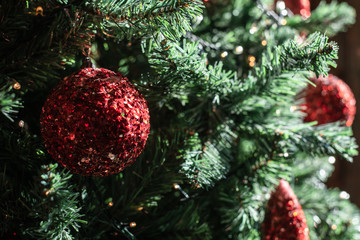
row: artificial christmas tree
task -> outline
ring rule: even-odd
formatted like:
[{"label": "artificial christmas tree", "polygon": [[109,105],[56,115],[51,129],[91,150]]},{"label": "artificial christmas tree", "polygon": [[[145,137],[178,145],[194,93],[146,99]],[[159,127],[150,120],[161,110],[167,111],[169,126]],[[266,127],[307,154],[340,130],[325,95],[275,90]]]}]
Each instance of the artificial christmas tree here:
[{"label": "artificial christmas tree", "polygon": [[[310,239],[360,239],[359,224],[359,210],[335,190],[327,189],[324,183],[333,169],[328,160],[336,157],[351,160],[357,153],[357,147],[350,128],[338,122],[316,126],[313,122],[305,123],[298,94],[306,87],[311,74],[326,76],[337,57],[338,46],[319,31],[333,35],[346,29],[355,19],[355,11],[346,3],[323,3],[313,10],[309,19],[276,11],[273,0],[236,0],[204,4],[203,0],[130,0],[126,1],[104,0],[65,0],[44,1],[4,0],[0,7],[0,107],[1,111],[0,146],[0,238],[37,239],[234,239],[258,240],[262,238],[262,226],[271,192],[282,178],[290,182],[306,217]],[[80,69],[83,54],[90,56],[97,68]],[[305,41],[297,41],[300,30],[308,33]],[[84,156],[88,158],[89,168],[80,161]],[[123,131],[132,136],[126,139],[120,136]],[[129,107],[126,100],[132,97],[134,101]],[[88,152],[89,148],[96,149],[96,154]],[[57,160],[71,169],[58,165]],[[122,169],[129,162],[133,163]]]}]

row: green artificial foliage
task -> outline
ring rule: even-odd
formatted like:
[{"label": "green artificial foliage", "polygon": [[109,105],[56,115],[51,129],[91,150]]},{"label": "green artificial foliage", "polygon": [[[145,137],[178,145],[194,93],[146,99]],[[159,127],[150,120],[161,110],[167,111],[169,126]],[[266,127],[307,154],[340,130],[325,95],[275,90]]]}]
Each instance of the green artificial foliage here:
[{"label": "green artificial foliage", "polygon": [[[312,240],[360,239],[360,210],[349,202],[347,193],[334,189],[327,189],[325,182],[334,169],[328,159],[342,158],[351,161],[358,154],[351,128],[339,122],[317,126],[316,122],[303,123],[304,113],[299,110],[304,100],[298,97],[312,76],[327,75],[331,67],[336,67],[338,45],[327,38],[347,29],[355,20],[355,10],[346,3],[321,3],[308,19],[290,15],[282,16],[271,0],[237,0],[215,1],[180,0],[2,0],[0,9],[0,239],[131,239],[184,240],[237,239],[262,240],[261,226],[270,194],[282,178],[290,182],[305,212]],[[133,165],[114,175],[98,178],[73,175],[48,154],[41,137],[39,119],[42,105],[54,86],[64,77],[80,69],[83,55],[90,57],[96,66],[121,72],[137,87],[147,101],[150,113],[151,131],[144,150]]]}]

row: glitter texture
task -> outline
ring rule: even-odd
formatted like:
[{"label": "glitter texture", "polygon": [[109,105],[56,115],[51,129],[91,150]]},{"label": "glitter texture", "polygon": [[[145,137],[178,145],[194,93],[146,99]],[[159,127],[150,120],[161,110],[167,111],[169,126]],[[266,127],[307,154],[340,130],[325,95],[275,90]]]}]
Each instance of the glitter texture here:
[{"label": "glitter texture", "polygon": [[305,19],[310,17],[311,15],[310,1],[308,0],[282,0],[285,2],[285,6],[291,10],[294,14],[299,14]]},{"label": "glitter texture", "polygon": [[268,202],[267,206],[267,210],[264,222],[262,226],[264,234],[263,237],[264,240],[309,240],[309,230],[306,221],[305,215],[300,204],[299,203],[297,198],[290,186],[289,183],[284,180],[280,180],[279,186],[277,188],[272,194]]},{"label": "glitter texture", "polygon": [[317,121],[318,125],[338,121],[345,121],[347,126],[351,126],[353,122],[356,111],[356,101],[352,92],[348,85],[338,78],[330,74],[328,77],[313,78],[311,80],[316,86],[309,85],[301,95],[305,95],[305,100],[306,102],[303,106],[307,115],[304,120],[306,122]]},{"label": "glitter texture", "polygon": [[52,157],[58,161],[73,173],[88,176],[105,176],[117,173],[133,163],[144,148],[150,130],[149,113],[146,101],[134,86],[122,75],[102,68],[86,68],[63,79],[53,91],[44,104],[40,118],[41,130],[44,139],[45,145]]}]

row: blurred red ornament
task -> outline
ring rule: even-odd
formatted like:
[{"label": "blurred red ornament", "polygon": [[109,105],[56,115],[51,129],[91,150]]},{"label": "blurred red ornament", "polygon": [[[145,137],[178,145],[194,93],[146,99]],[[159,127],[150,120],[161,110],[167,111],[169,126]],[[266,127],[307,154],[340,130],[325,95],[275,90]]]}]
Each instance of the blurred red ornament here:
[{"label": "blurred red ornament", "polygon": [[45,145],[52,157],[58,161],[73,173],[88,176],[105,176],[117,173],[133,163],[138,155],[143,151],[149,133],[150,119],[146,101],[134,86],[123,75],[101,68],[84,68],[78,72],[64,78],[53,91],[46,101],[43,107],[40,122]]},{"label": "blurred red ornament", "polygon": [[280,180],[279,186],[276,189],[271,195],[267,205],[267,210],[264,222],[262,226],[264,235],[263,236],[263,240],[309,240],[309,230],[306,221],[305,215],[300,204],[299,203],[297,198],[290,186],[288,182],[284,180]]},{"label": "blurred red ornament", "polygon": [[[286,7],[290,9],[294,14],[299,14],[305,19],[310,17],[311,15],[310,1],[308,0],[283,0],[283,3],[284,1]],[[276,2],[278,2],[277,0]]]},{"label": "blurred red ornament", "polygon": [[356,111],[356,101],[350,87],[340,79],[330,74],[329,76],[309,79],[317,86],[315,87],[309,84],[307,88],[300,95],[304,94],[305,100],[305,109],[303,110],[307,115],[304,120],[306,122],[318,121],[318,125],[339,121],[345,121],[346,126],[351,126],[353,122]]}]

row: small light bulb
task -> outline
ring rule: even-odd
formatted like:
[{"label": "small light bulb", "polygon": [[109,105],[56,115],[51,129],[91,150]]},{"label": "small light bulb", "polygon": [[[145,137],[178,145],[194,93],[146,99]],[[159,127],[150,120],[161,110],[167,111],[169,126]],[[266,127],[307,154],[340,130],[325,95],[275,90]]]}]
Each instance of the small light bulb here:
[{"label": "small light bulb", "polygon": [[240,55],[238,54],[242,54],[244,49],[243,48],[242,46],[237,46],[235,49],[235,54]]},{"label": "small light bulb", "polygon": [[252,34],[253,34],[258,30],[256,26],[252,26],[254,27],[251,27],[249,31],[251,35]]},{"label": "small light bulb", "polygon": [[287,24],[287,20],[285,19],[283,19],[280,21],[281,25],[286,25]]},{"label": "small light bulb", "polygon": [[176,190],[180,189],[180,185],[176,183],[173,184],[174,189],[176,189]]},{"label": "small light bulb", "polygon": [[228,56],[228,52],[226,51],[225,51],[221,53],[221,57],[224,58],[226,58]]},{"label": "small light bulb", "polygon": [[264,40],[262,40],[261,44],[263,45],[261,46],[266,46],[267,44],[267,42],[264,38]]},{"label": "small light bulb", "polygon": [[50,194],[51,190],[46,190],[44,193],[46,197]]},{"label": "small light bulb", "polygon": [[297,110],[297,107],[293,105],[293,106],[290,107],[290,112],[293,112]]},{"label": "small light bulb", "polygon": [[114,206],[113,205],[113,202],[109,202],[108,205],[110,207]]},{"label": "small light bulb", "polygon": [[314,215],[313,218],[314,222],[317,222],[315,223],[320,224],[321,223],[321,219],[316,215]]},{"label": "small light bulb", "polygon": [[255,66],[255,62],[250,62],[249,65],[250,67],[254,67]]},{"label": "small light bulb", "polygon": [[130,225],[130,227],[133,227],[131,228],[136,227],[136,222],[131,222]]},{"label": "small light bulb", "polygon": [[334,223],[331,227],[332,230],[336,230],[337,228],[337,227]]},{"label": "small light bulb", "polygon": [[350,194],[344,191],[341,191],[339,195],[341,199],[349,199],[350,198]]},{"label": "small light bulb", "polygon": [[248,56],[248,61],[251,62],[255,62],[256,60],[257,59],[253,56],[252,55]]},{"label": "small light bulb", "polygon": [[13,88],[16,90],[20,90],[21,88],[21,84],[17,82],[16,82],[13,84]]},{"label": "small light bulb", "polygon": [[136,210],[141,211],[144,209],[141,205],[141,207],[137,207],[139,208]]},{"label": "small light bulb", "polygon": [[331,155],[328,159],[328,161],[330,164],[334,164],[336,162],[336,158],[332,156]]},{"label": "small light bulb", "polygon": [[23,128],[25,124],[23,120],[20,120],[18,124],[19,126],[19,127]]}]

